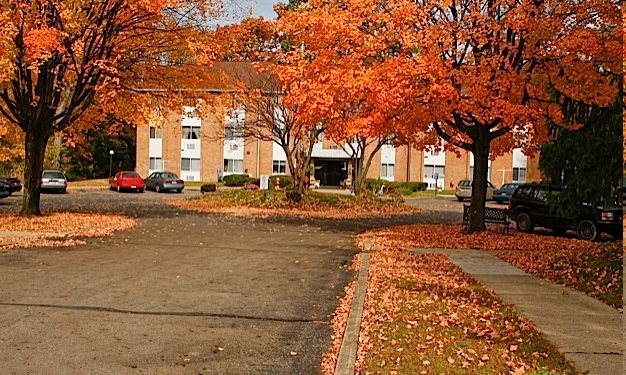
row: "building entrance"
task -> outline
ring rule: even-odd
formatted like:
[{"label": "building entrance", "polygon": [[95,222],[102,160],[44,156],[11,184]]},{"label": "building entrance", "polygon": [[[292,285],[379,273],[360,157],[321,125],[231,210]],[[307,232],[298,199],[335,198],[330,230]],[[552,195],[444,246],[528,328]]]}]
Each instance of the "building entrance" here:
[{"label": "building entrance", "polygon": [[347,178],[347,173],[348,169],[346,160],[318,160],[320,159],[314,161],[315,170],[314,175],[316,180],[319,180],[322,186],[339,186],[341,182]]}]

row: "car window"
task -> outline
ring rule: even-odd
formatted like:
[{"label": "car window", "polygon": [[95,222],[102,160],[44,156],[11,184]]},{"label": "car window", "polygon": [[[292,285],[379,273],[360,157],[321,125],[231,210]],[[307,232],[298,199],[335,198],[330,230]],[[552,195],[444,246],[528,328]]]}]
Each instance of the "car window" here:
[{"label": "car window", "polygon": [[516,190],[515,196],[516,198],[525,199],[532,197],[533,193],[533,188],[529,186],[522,186]]},{"label": "car window", "polygon": [[137,173],[133,172],[126,172],[128,173],[124,173],[123,176],[127,178],[136,178],[140,177]]},{"label": "car window", "polygon": [[547,202],[548,193],[546,189],[538,189],[537,193],[536,194],[536,200],[543,202]]},{"label": "car window", "polygon": [[459,182],[458,186],[466,187],[471,186],[471,181],[469,180],[463,180]]},{"label": "car window", "polygon": [[64,173],[52,171],[46,171],[48,172],[43,172],[43,178],[50,178],[63,179],[65,178],[63,174]]},{"label": "car window", "polygon": [[495,188],[493,184],[489,182],[487,182],[488,186],[488,188]]},{"label": "car window", "polygon": [[164,178],[171,178],[176,179],[179,177],[175,174],[173,173],[169,173],[170,172],[166,173],[163,173],[162,176]]}]

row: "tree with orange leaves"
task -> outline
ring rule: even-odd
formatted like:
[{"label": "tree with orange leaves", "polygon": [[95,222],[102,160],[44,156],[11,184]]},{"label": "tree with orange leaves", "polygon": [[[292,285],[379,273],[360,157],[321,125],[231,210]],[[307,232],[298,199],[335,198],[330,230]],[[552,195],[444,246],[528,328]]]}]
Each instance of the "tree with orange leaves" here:
[{"label": "tree with orange leaves", "polygon": [[[377,124],[393,125],[399,133],[415,135],[417,145],[432,138],[429,134],[436,133],[440,139],[434,142],[449,149],[461,148],[472,152],[475,160],[470,218],[467,230],[471,232],[484,230],[484,210],[487,181],[488,159],[520,146],[528,152],[546,138],[546,118],[563,124],[560,104],[551,100],[549,89],[554,88],[573,99],[600,106],[609,106],[616,96],[617,88],[610,76],[622,73],[621,14],[619,2],[602,0],[579,1],[575,0],[428,0],[311,0],[292,10],[287,9],[280,13],[279,27],[287,33],[297,35],[313,57],[309,63],[310,77],[317,77],[314,91],[302,96],[302,101],[315,95],[340,92],[339,87],[368,88],[373,94],[364,97],[364,106],[377,109],[370,113],[386,120]],[[349,93],[316,102],[311,111],[343,111],[351,97]]]},{"label": "tree with orange leaves", "polygon": [[0,112],[5,120],[21,128],[25,136],[25,185],[21,215],[40,215],[40,180],[47,140],[55,133],[74,127],[90,127],[100,117],[114,113],[128,121],[142,121],[159,106],[176,96],[171,94],[182,87],[193,88],[193,83],[201,80],[190,80],[189,68],[201,60],[205,45],[198,30],[209,19],[217,15],[220,0],[196,1],[167,0],[163,1],[129,0],[63,0],[43,1],[9,0],[4,2],[0,11]]}]

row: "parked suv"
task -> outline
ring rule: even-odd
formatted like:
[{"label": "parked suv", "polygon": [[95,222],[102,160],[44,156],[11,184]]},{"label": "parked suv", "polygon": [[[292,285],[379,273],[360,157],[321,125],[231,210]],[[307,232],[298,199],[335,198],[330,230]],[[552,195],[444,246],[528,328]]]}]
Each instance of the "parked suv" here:
[{"label": "parked suv", "polygon": [[510,199],[508,208],[510,217],[517,223],[518,230],[522,232],[531,232],[536,225],[553,230],[556,234],[562,234],[569,230],[575,230],[580,238],[592,241],[598,238],[600,232],[608,233],[616,239],[621,239],[623,235],[622,223],[623,219],[623,209],[619,207],[605,207],[585,203],[580,205],[577,209],[566,212],[559,204],[558,196],[563,189],[561,186],[548,184],[528,183],[517,188]]}]

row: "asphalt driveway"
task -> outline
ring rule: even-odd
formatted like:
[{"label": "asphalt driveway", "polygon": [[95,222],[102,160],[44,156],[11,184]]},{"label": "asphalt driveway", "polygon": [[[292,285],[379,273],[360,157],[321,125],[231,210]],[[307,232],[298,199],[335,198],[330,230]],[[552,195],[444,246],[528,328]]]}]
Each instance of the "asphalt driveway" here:
[{"label": "asphalt driveway", "polygon": [[[329,349],[331,337],[330,318],[353,275],[348,269],[356,250],[351,235],[374,226],[433,220],[421,215],[391,219],[317,220],[240,218],[180,211],[166,204],[163,199],[178,199],[195,193],[179,195],[122,194],[106,191],[86,191],[65,195],[46,195],[41,198],[43,211],[114,211],[136,216],[139,223],[136,228],[104,239],[89,239],[87,245],[66,249],[46,248],[0,252],[0,362],[4,374],[319,374],[321,356]],[[19,208],[19,197],[11,197],[0,204],[0,212],[16,212]],[[442,210],[434,220],[460,220],[457,204],[448,211]]]}]

